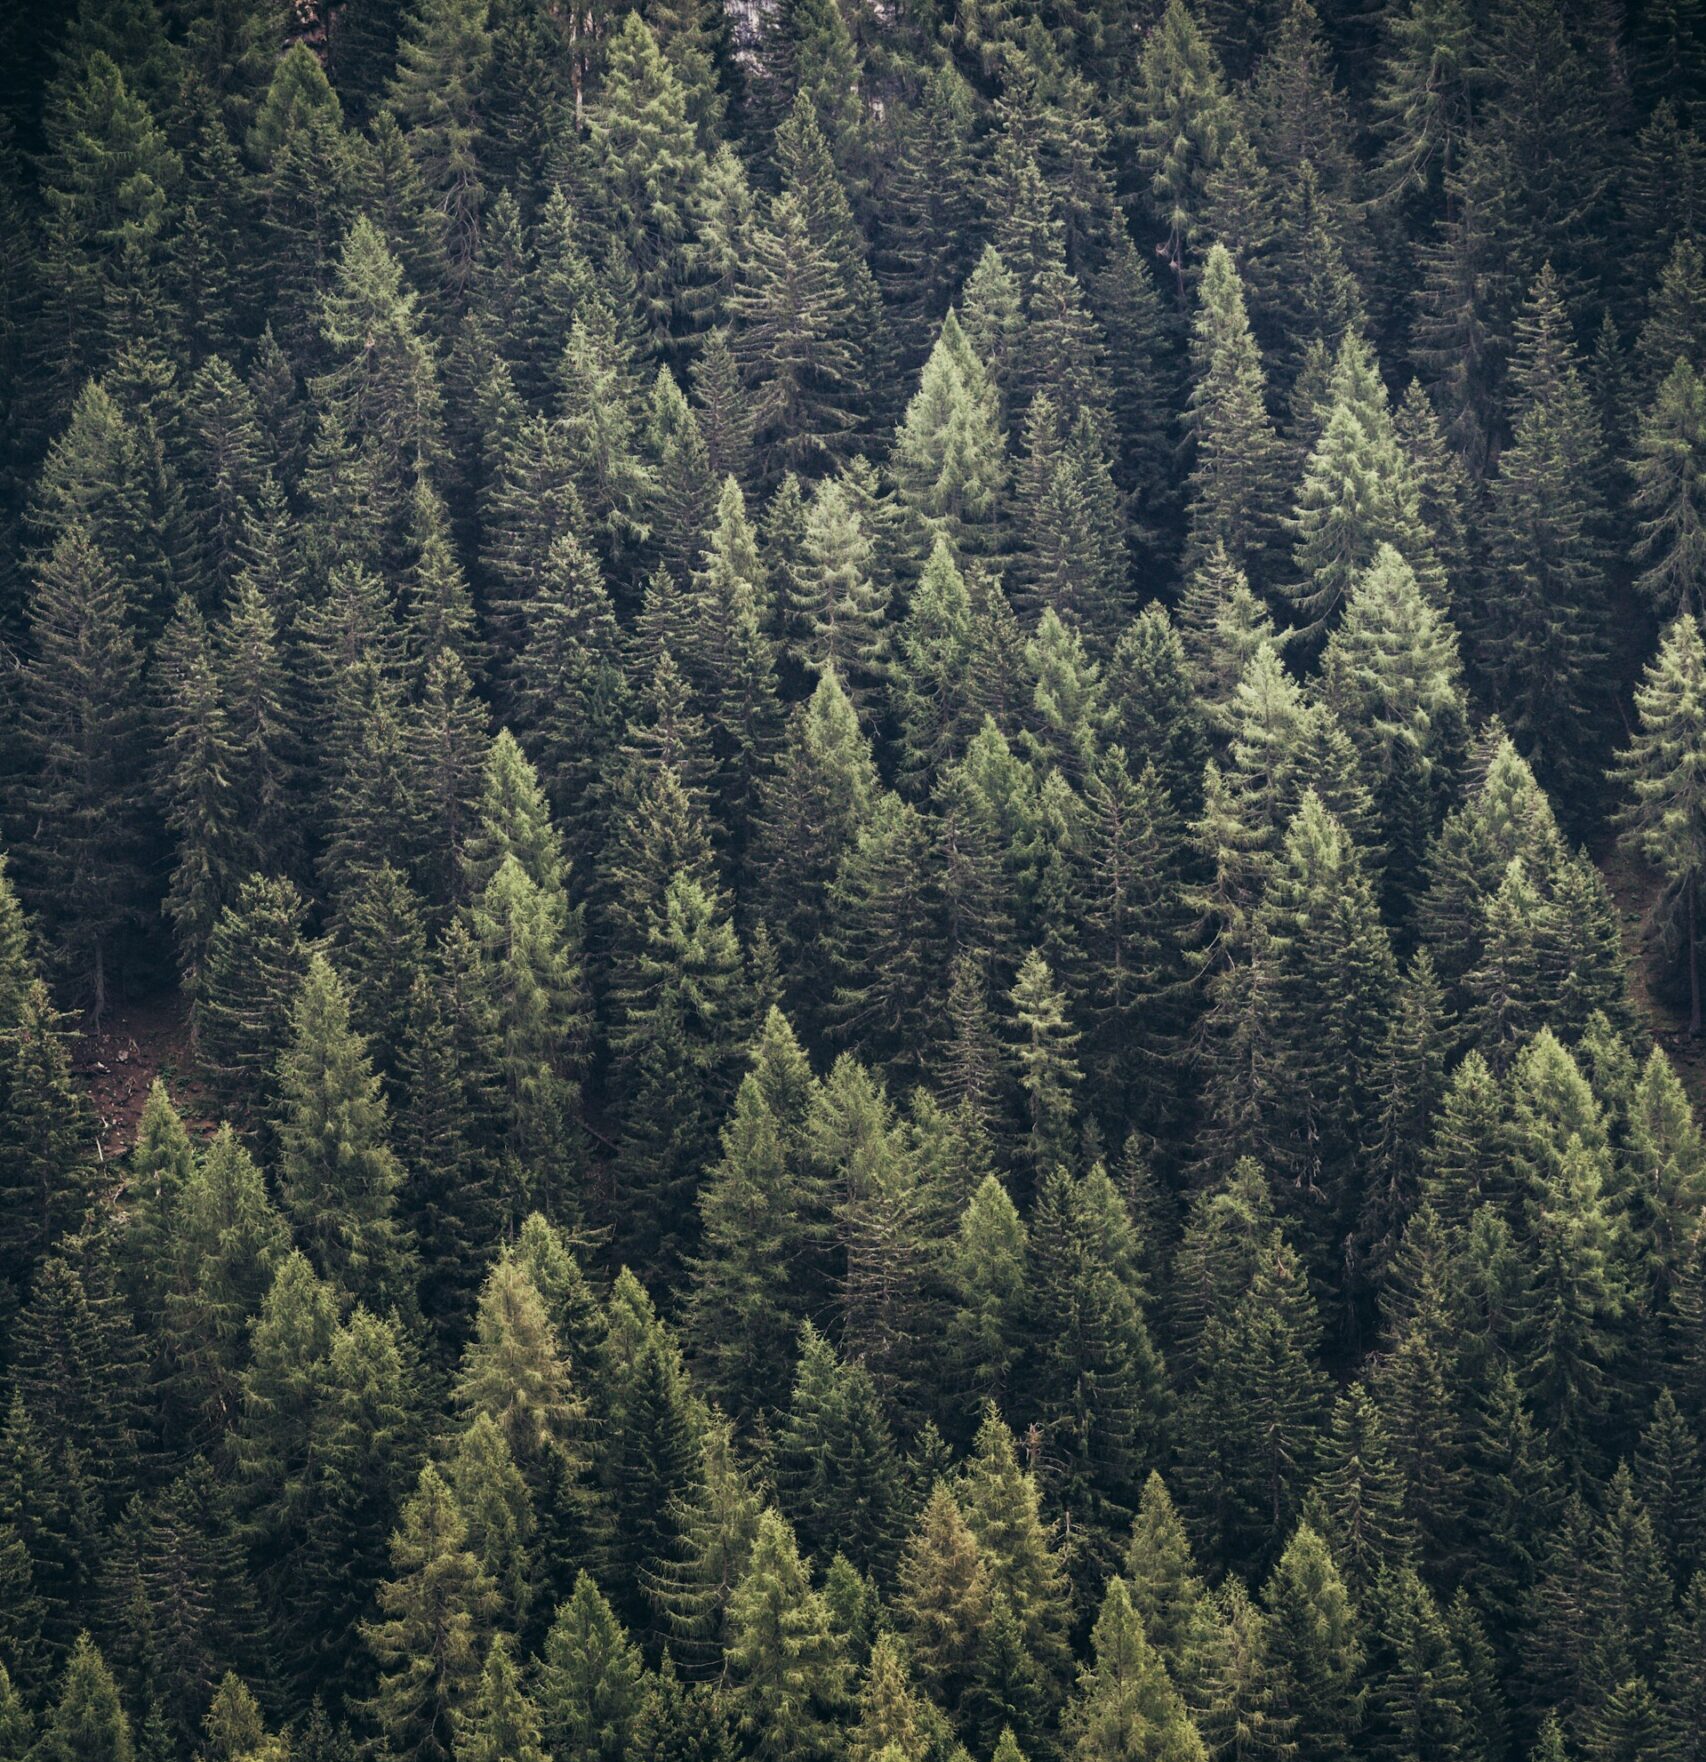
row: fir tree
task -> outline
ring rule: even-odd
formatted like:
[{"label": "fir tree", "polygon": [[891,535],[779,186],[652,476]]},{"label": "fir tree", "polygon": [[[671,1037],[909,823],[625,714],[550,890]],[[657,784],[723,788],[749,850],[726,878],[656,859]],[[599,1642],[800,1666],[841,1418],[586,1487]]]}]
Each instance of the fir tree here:
[{"label": "fir tree", "polygon": [[281,1187],[286,1209],[302,1240],[312,1248],[325,1276],[376,1302],[408,1303],[411,1293],[410,1253],[394,1207],[403,1176],[389,1147],[386,1107],[362,1041],[350,1028],[347,989],[324,955],[312,956],[291,1016],[292,1042],[279,1061]]},{"label": "fir tree", "polygon": [[812,1762],[834,1755],[837,1741],[835,1724],[844,1709],[848,1688],[846,1659],[830,1626],[828,1608],[821,1593],[811,1588],[789,1527],[777,1512],[768,1509],[760,1517],[748,1569],[734,1592],[729,1605],[730,1639],[727,1658],[737,1681],[742,1727],[756,1755],[768,1762],[784,1757]]},{"label": "fir tree", "polygon": [[1702,609],[1703,537],[1699,481],[1699,459],[1706,430],[1706,394],[1692,365],[1679,358],[1659,387],[1654,402],[1641,421],[1633,467],[1635,486],[1632,505],[1639,518],[1635,560],[1645,566],[1636,581],[1662,614],[1684,612],[1697,616]]},{"label": "fir tree", "polygon": [[582,1571],[576,1579],[572,1596],[559,1606],[544,1644],[536,1689],[541,1731],[551,1755],[581,1755],[595,1762],[616,1762],[629,1753],[644,1713],[647,1696],[643,1660],[590,1574]]},{"label": "fir tree", "polygon": [[379,1588],[380,1621],[364,1624],[363,1633],[380,1669],[378,1684],[368,1711],[397,1755],[424,1759],[448,1758],[454,1753],[458,1722],[477,1700],[480,1672],[478,1647],[496,1606],[496,1593],[466,1546],[466,1531],[452,1495],[436,1468],[426,1465],[390,1545],[393,1576]]},{"label": "fir tree", "polygon": [[1702,1017],[1701,990],[1696,949],[1699,871],[1706,854],[1700,831],[1706,824],[1706,805],[1697,805],[1692,781],[1697,767],[1702,686],[1706,678],[1706,651],[1696,617],[1686,613],[1666,627],[1658,654],[1649,665],[1635,700],[1641,727],[1618,763],[1617,775],[1635,799],[1624,808],[1622,840],[1659,870],[1674,901],[1672,923],[1688,951],[1690,1033],[1700,1033]]},{"label": "fir tree", "polygon": [[46,831],[29,852],[50,917],[51,951],[101,1021],[122,936],[136,922],[146,900],[148,851],[142,825],[143,794],[138,749],[141,661],[131,624],[126,583],[83,524],[63,529],[38,573],[30,610],[30,658],[19,681],[22,728],[33,763],[25,798]]},{"label": "fir tree", "polygon": [[1232,562],[1260,574],[1274,543],[1280,489],[1278,442],[1264,406],[1265,384],[1260,354],[1249,328],[1239,276],[1224,246],[1210,249],[1201,278],[1191,340],[1192,386],[1185,423],[1194,448],[1188,515],[1190,563],[1197,566],[1218,543]]}]

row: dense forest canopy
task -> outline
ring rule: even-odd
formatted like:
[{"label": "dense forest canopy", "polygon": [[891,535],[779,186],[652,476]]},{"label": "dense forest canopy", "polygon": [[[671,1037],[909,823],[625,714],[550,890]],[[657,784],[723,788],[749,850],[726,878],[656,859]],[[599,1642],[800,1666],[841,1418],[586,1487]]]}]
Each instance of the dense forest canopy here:
[{"label": "dense forest canopy", "polygon": [[[386,0],[14,0],[0,39],[0,1762],[1706,1762],[1706,1144],[1698,1118],[1706,771],[1706,0]],[[140,1022],[138,1113],[101,1085]]]}]

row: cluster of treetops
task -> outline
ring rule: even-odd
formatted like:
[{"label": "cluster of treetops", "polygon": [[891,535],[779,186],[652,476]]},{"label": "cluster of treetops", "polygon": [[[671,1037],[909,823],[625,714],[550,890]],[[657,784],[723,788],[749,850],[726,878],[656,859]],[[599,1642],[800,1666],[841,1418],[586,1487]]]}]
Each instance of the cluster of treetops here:
[{"label": "cluster of treetops", "polygon": [[[1654,898],[1643,981],[1698,1017],[1698,881],[1706,859],[1706,9],[1698,0],[1072,3],[650,0],[642,11],[542,0],[85,0],[0,21],[0,703],[0,1762],[1699,1762],[1706,1752],[1706,1140],[1641,1011],[1597,851]],[[190,1033],[118,1154],[72,1077],[73,1023],[182,989]]]}]

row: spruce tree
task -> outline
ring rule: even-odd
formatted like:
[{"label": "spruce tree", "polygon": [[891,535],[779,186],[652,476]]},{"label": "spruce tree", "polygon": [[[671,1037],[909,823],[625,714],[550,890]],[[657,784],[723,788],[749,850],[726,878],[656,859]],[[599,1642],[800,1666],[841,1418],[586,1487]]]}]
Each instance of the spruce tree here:
[{"label": "spruce tree", "polygon": [[1634,560],[1644,566],[1636,584],[1651,598],[1661,615],[1683,613],[1698,616],[1706,602],[1706,540],[1700,504],[1701,453],[1706,447],[1706,392],[1694,367],[1680,357],[1667,373],[1640,425],[1632,468],[1635,484],[1632,506],[1639,518]]},{"label": "spruce tree", "polygon": [[1364,1691],[1359,1684],[1365,1653],[1358,1631],[1358,1620],[1339,1574],[1320,1537],[1304,1523],[1294,1533],[1265,1588],[1269,1669],[1272,1674],[1275,1712],[1291,1742],[1323,1758],[1353,1755],[1363,1716]]},{"label": "spruce tree", "polygon": [[535,1691],[540,1727],[549,1754],[585,1756],[589,1762],[618,1762],[629,1753],[646,1707],[645,1674],[642,1658],[591,1575],[583,1570],[576,1579],[572,1595],[559,1606],[543,1646]]},{"label": "spruce tree", "polygon": [[1064,1716],[1063,1729],[1075,1762],[1121,1762],[1137,1758],[1183,1762],[1207,1755],[1203,1743],[1146,1632],[1123,1578],[1111,1578],[1091,1638],[1094,1663],[1082,1668],[1076,1698]]},{"label": "spruce tree", "polygon": [[393,1575],[378,1588],[380,1619],[363,1625],[363,1634],[380,1670],[377,1685],[367,1711],[396,1755],[426,1762],[446,1762],[455,1753],[458,1722],[477,1701],[480,1674],[479,1648],[496,1606],[496,1593],[466,1545],[466,1529],[448,1487],[436,1468],[425,1466],[389,1548]]},{"label": "spruce tree", "polygon": [[1185,421],[1193,452],[1188,509],[1188,564],[1197,567],[1218,543],[1232,563],[1264,578],[1275,540],[1280,490],[1279,444],[1264,405],[1265,382],[1261,356],[1249,327],[1239,275],[1224,245],[1209,249],[1201,278],[1191,336],[1192,384]]},{"label": "spruce tree", "polygon": [[1225,91],[1217,56],[1188,7],[1180,0],[1167,8],[1144,42],[1135,107],[1137,162],[1149,181],[1149,200],[1164,235],[1156,250],[1175,279],[1181,299],[1199,242],[1205,184],[1224,153],[1233,124],[1233,109]]},{"label": "spruce tree", "polygon": [[483,187],[480,172],[480,91],[492,51],[486,0],[412,0],[401,29],[395,74],[389,92],[389,106],[406,132],[410,153],[439,216],[452,289],[461,290],[472,272],[478,247]]},{"label": "spruce tree", "polygon": [[137,923],[147,900],[148,849],[143,822],[144,794],[139,752],[141,663],[124,579],[81,522],[65,527],[38,570],[30,605],[29,657],[19,681],[20,722],[32,763],[24,798],[44,830],[27,851],[49,922],[50,952],[99,1022],[107,1005],[125,932]]},{"label": "spruce tree", "polygon": [[729,1605],[730,1639],[727,1658],[736,1682],[743,1731],[755,1755],[767,1762],[798,1758],[805,1762],[828,1762],[838,1749],[837,1725],[844,1712],[848,1691],[848,1666],[840,1643],[832,1631],[824,1595],[812,1589],[788,1524],[772,1509],[760,1516],[748,1569],[736,1587]]},{"label": "spruce tree", "polygon": [[1698,802],[1693,784],[1706,709],[1706,651],[1696,616],[1685,613],[1665,628],[1659,651],[1648,667],[1635,699],[1641,727],[1620,757],[1614,775],[1634,797],[1623,809],[1621,840],[1659,870],[1666,883],[1674,939],[1687,947],[1690,1033],[1701,1032],[1702,1010],[1697,941],[1699,871],[1706,858],[1706,803]]},{"label": "spruce tree", "polygon": [[133,1762],[135,1752],[130,1721],[123,1707],[115,1681],[100,1652],[86,1632],[80,1635],[70,1656],[56,1702],[46,1719],[42,1735],[31,1754],[48,1762]]}]

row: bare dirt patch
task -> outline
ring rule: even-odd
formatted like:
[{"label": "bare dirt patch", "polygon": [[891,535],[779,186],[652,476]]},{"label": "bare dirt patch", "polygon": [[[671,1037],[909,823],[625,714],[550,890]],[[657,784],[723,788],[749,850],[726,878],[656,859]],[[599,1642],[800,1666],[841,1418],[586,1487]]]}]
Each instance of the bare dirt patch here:
[{"label": "bare dirt patch", "polygon": [[162,1076],[191,1134],[211,1133],[214,1123],[204,1117],[204,1096],[194,1077],[187,1004],[176,992],[130,1003],[109,1012],[99,1035],[84,1024],[72,1040],[72,1069],[94,1109],[102,1154],[109,1161],[132,1148],[144,1102],[156,1076]]}]

